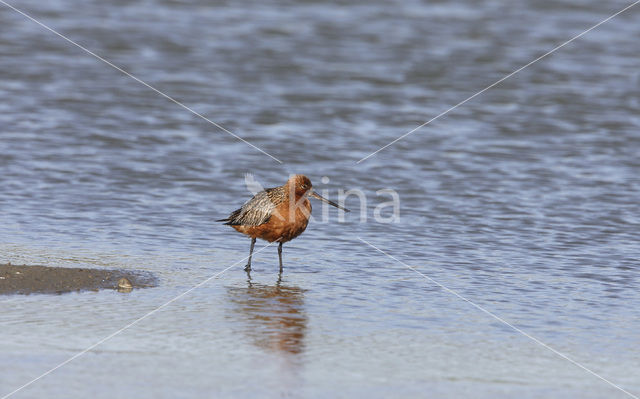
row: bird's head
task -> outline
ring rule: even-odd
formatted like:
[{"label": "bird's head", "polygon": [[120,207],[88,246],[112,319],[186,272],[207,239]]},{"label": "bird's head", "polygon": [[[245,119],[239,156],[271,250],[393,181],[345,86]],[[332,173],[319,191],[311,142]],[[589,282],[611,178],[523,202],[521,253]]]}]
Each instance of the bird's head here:
[{"label": "bird's head", "polygon": [[289,178],[286,184],[286,186],[290,192],[294,192],[297,199],[303,196],[310,196],[327,203],[337,208],[344,210],[345,212],[349,212],[349,210],[341,206],[330,200],[326,199],[313,191],[312,184],[309,178],[303,175],[294,175]]},{"label": "bird's head", "polygon": [[312,189],[312,184],[309,178],[303,175],[294,175],[289,178],[286,185],[290,191],[295,193],[296,197],[301,197],[308,193],[310,194]]}]

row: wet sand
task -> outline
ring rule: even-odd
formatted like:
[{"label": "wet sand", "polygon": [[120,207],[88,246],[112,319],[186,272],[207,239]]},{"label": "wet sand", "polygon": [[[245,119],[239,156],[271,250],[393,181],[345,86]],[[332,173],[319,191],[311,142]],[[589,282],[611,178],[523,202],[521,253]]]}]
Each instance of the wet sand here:
[{"label": "wet sand", "polygon": [[[157,279],[152,273],[143,271],[131,271],[107,269],[75,268],[0,264],[0,295],[15,294],[58,294],[77,291],[108,289],[116,289],[122,292],[128,292],[132,289],[157,286]],[[127,279],[131,287],[127,283],[121,279]]]}]

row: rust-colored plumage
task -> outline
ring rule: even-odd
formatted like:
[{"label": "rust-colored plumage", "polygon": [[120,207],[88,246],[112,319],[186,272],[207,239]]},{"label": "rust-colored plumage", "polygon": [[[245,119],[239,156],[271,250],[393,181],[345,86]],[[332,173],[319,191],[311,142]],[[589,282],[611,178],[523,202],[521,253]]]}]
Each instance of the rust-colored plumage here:
[{"label": "rust-colored plumage", "polygon": [[245,270],[251,270],[251,256],[257,238],[263,239],[269,242],[279,242],[278,250],[280,266],[282,269],[282,244],[299,236],[307,227],[312,208],[308,196],[319,199],[348,212],[348,210],[324,198],[313,192],[310,180],[305,175],[294,175],[282,186],[267,189],[258,193],[240,208],[234,211],[226,218],[217,221],[225,222],[239,232],[251,237],[250,256]]}]

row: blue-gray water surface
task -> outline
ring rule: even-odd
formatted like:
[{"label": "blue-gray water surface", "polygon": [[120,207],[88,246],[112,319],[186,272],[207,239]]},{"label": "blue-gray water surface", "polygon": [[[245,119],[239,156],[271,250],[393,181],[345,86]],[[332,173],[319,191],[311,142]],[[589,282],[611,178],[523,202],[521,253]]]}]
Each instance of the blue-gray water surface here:
[{"label": "blue-gray water surface", "polygon": [[[127,1],[15,0],[12,5],[278,159],[280,163],[0,3],[0,263],[147,270],[159,277],[160,286],[124,294],[113,291],[0,297],[0,397],[10,393],[96,343],[101,344],[13,394],[12,398],[342,397],[623,398],[640,394],[640,43],[639,4],[364,161],[357,161],[625,7],[626,1],[372,1],[368,2],[151,0]],[[344,203],[353,211],[342,220],[333,207],[323,220],[321,203],[314,202],[314,219],[302,236],[284,246],[284,272],[279,279],[276,247],[258,245],[250,282],[242,269],[250,240],[213,220],[222,218],[250,197],[243,181],[248,172],[266,187],[281,185],[291,173],[304,173],[333,201],[341,190],[362,190],[366,206],[353,194]],[[374,211],[391,197],[381,189],[395,190],[400,200],[399,220],[389,224],[375,218]],[[199,284],[196,288],[109,339],[100,341]]]}]

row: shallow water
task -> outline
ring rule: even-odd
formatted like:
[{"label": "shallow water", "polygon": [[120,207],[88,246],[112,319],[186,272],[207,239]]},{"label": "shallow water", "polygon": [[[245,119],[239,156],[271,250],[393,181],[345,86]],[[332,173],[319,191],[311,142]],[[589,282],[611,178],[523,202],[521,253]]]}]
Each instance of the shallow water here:
[{"label": "shallow water", "polygon": [[[14,5],[284,162],[278,163],[0,4],[0,263],[149,270],[160,278],[160,287],[123,294],[113,291],[0,297],[0,396],[8,393],[227,268],[236,265],[11,397],[300,397],[630,397],[360,241],[365,240],[637,396],[640,392],[640,277],[638,261],[640,254],[640,145],[639,9],[635,7],[360,164],[360,159],[624,7],[626,2],[382,2],[326,4],[318,1],[209,4],[203,1],[74,2],[59,0],[48,2],[22,1]],[[360,222],[358,198],[349,196],[345,204],[353,210],[341,224],[334,208],[325,223],[317,217],[302,236],[284,247],[285,271],[279,279],[275,245],[256,253],[250,282],[241,267],[250,241],[215,221],[249,198],[242,176],[252,172],[265,187],[281,185],[290,173],[304,173],[334,201],[339,189],[361,189],[367,194],[366,222]],[[400,223],[377,223],[372,216],[376,206],[390,199],[375,192],[391,188],[401,196]]]}]

